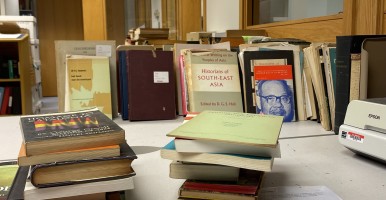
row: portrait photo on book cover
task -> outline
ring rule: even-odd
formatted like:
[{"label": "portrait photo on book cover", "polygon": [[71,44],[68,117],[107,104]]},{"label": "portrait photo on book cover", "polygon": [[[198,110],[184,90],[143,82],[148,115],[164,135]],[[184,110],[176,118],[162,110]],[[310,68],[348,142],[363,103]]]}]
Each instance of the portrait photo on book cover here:
[{"label": "portrait photo on book cover", "polygon": [[288,122],[295,121],[295,106],[294,101],[293,82],[292,80],[288,81],[289,80],[255,80],[256,96],[256,113],[269,115],[273,115],[284,116],[284,122]]}]

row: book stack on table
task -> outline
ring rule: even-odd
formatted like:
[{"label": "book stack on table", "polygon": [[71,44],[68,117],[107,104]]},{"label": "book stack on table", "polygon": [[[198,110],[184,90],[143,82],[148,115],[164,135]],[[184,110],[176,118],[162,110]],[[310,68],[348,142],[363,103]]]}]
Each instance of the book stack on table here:
[{"label": "book stack on table", "polygon": [[220,111],[213,111],[207,110],[200,113],[187,114],[183,124],[166,135],[175,138],[161,150],[161,158],[172,160],[170,167],[170,172],[169,177],[177,179],[186,179],[179,190],[179,198],[184,199],[257,199],[259,190],[264,173],[272,170],[274,158],[280,157],[280,148],[278,139],[283,121],[283,116],[261,115],[247,113]]},{"label": "book stack on table", "polygon": [[99,110],[96,108],[85,110],[72,112],[36,115],[21,116],[20,121],[21,130],[23,138],[18,158],[19,169],[10,191],[11,198],[37,199],[64,198],[81,196],[85,198],[91,195],[93,199],[97,193],[104,199],[109,193],[116,191],[120,193],[125,190],[129,190],[134,188],[133,177],[136,173],[131,166],[132,161],[137,157],[125,139],[125,131],[113,121]]}]

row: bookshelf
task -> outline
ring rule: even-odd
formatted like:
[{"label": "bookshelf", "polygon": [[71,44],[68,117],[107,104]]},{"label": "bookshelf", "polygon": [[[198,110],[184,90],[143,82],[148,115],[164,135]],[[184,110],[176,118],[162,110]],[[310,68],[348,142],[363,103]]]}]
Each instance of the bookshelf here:
[{"label": "bookshelf", "polygon": [[[21,100],[20,108],[23,115],[28,114],[32,114],[32,92],[33,86],[35,82],[34,70],[32,64],[31,51],[28,34],[23,33],[20,37],[16,38],[0,38],[0,55],[2,56],[2,60],[13,60],[18,62],[17,71],[18,69],[18,76],[14,70],[14,78],[4,77],[0,78],[0,87],[9,87],[20,88]],[[12,115],[12,113],[8,113],[10,114],[5,115]]]}]

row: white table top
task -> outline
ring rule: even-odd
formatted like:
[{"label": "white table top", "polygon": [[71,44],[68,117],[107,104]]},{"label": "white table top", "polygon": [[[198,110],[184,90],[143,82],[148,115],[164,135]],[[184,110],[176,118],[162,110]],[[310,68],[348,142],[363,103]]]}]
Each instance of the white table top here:
[{"label": "white table top", "polygon": [[[263,187],[280,186],[326,186],[336,193],[343,199],[386,199],[386,165],[358,156],[339,144],[337,136],[330,131],[324,131],[319,123],[311,121],[284,123],[280,137],[282,157],[275,160],[272,172],[266,173],[263,183]],[[132,165],[137,174],[134,178],[135,189],[127,192],[127,199],[142,199],[147,200],[151,199],[166,200],[178,198],[178,189],[184,180],[173,179],[169,178],[169,166],[170,160],[161,159],[159,149],[173,139],[164,135],[181,124],[184,118],[180,117],[175,120],[148,121],[138,122],[123,121],[119,119],[114,120],[126,130],[126,139],[138,156]],[[0,160],[16,158],[20,147],[21,139],[18,116],[0,117],[1,150],[0,155]]]}]

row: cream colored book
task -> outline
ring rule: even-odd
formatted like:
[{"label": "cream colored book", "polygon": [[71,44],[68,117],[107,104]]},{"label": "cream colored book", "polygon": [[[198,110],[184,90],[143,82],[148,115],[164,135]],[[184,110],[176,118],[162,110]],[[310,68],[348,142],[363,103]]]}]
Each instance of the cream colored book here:
[{"label": "cream colored book", "polygon": [[64,112],[82,110],[96,107],[110,118],[112,118],[112,97],[110,81],[109,58],[105,56],[94,56],[72,55],[67,55],[66,62],[66,75],[65,98]]}]

